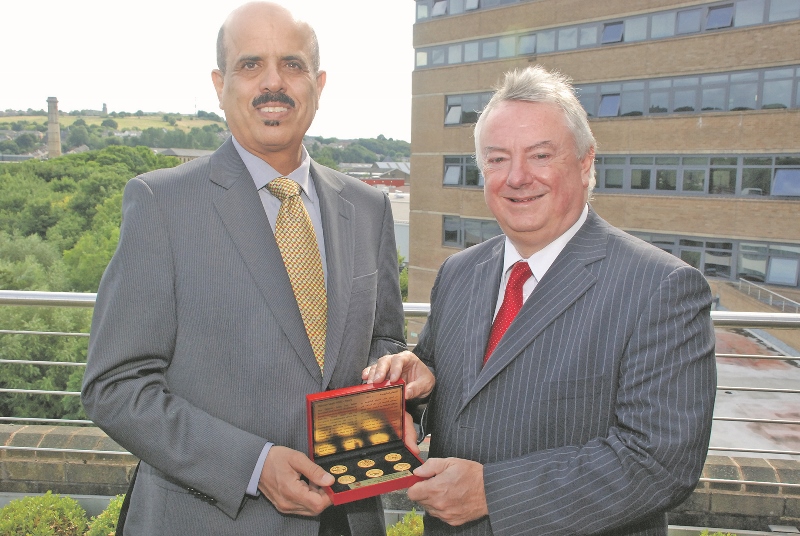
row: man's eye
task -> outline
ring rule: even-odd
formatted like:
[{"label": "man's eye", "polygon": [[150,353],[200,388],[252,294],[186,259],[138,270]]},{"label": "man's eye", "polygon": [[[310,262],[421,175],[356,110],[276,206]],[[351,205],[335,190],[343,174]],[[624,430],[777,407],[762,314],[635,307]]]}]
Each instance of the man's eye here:
[{"label": "man's eye", "polygon": [[293,61],[287,63],[287,67],[291,69],[302,70],[303,68],[302,64],[298,62]]},{"label": "man's eye", "polygon": [[256,68],[257,64],[254,62],[246,62],[243,64],[243,68],[247,70],[251,70]]}]

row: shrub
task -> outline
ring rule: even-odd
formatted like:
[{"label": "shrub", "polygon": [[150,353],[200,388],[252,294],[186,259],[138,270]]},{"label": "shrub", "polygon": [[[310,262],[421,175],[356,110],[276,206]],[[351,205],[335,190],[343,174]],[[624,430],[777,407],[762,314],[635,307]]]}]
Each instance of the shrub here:
[{"label": "shrub", "polygon": [[424,528],[423,525],[423,517],[412,510],[411,512],[407,513],[401,521],[387,528],[387,536],[422,536]]},{"label": "shrub", "polygon": [[0,534],[7,536],[82,536],[86,530],[87,522],[85,510],[72,498],[54,495],[49,491],[44,495],[26,497],[12,501],[0,510]]},{"label": "shrub", "polygon": [[119,495],[111,500],[107,508],[101,513],[90,521],[89,525],[89,529],[84,536],[114,536],[116,532],[116,528],[120,510],[125,496]]}]

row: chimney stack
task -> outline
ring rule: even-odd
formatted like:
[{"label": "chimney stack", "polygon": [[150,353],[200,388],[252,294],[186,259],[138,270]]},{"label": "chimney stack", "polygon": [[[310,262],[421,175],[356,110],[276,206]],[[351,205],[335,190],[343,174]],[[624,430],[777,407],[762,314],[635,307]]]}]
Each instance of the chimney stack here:
[{"label": "chimney stack", "polygon": [[61,148],[60,129],[57,103],[58,103],[57,97],[50,97],[47,99],[48,105],[48,131],[47,136],[48,158],[54,158],[62,155]]}]

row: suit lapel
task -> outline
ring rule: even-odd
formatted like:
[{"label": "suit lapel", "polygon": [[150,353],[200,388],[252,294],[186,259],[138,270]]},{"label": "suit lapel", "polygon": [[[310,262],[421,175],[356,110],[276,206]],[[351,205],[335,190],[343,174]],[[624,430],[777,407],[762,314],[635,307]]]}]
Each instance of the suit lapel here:
[{"label": "suit lapel", "polygon": [[473,274],[472,290],[469,294],[469,301],[466,310],[463,380],[463,403],[467,402],[483,366],[483,358],[492,323],[493,314],[502,273],[504,245],[504,240],[498,240],[497,244],[492,250],[490,258],[476,265]]},{"label": "suit lapel", "polygon": [[[480,370],[476,381],[466,393],[461,410],[482,389],[541,335],[543,331],[565,312],[596,283],[596,276],[587,269],[588,265],[605,257],[608,235],[604,222],[590,209],[588,220],[570,241],[549,269],[506,332],[485,366]],[[483,339],[484,345],[489,333],[487,330]]]},{"label": "suit lapel", "polygon": [[354,206],[340,195],[344,185],[334,174],[312,161],[311,166],[311,173],[319,199],[327,263],[327,290],[328,310],[323,388],[327,388],[338,360],[350,300],[353,274],[354,244]]},{"label": "suit lapel", "polygon": [[308,339],[282,258],[254,183],[231,141],[229,139],[211,158],[211,181],[222,187],[214,200],[214,206],[246,265],[250,274],[278,323],[311,375],[318,378],[320,373]]}]

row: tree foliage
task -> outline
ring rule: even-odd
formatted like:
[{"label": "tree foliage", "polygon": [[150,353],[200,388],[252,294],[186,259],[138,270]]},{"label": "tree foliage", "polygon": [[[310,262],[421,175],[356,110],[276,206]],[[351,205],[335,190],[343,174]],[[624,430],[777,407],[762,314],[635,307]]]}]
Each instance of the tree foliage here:
[{"label": "tree foliage", "polygon": [[307,147],[312,158],[318,161],[328,160],[338,163],[372,163],[385,160],[395,160],[410,156],[410,143],[400,140],[387,139],[381,135],[375,139],[360,138],[353,141],[341,142],[336,138],[312,137]]},{"label": "tree foliage", "polygon": [[[0,168],[0,289],[16,290],[96,292],[100,278],[116,247],[119,235],[122,191],[127,180],[146,171],[177,165],[177,159],[156,154],[146,147],[133,148],[116,146],[101,150],[66,156],[45,161],[28,161]],[[0,339],[0,359],[38,361],[85,362],[88,338],[75,336],[1,334]],[[82,308],[0,306],[0,329],[35,332],[88,333],[92,310]],[[3,366],[0,387],[8,389],[34,389],[50,391],[79,391],[84,368],[75,366],[46,366],[34,364],[9,364]],[[8,416],[47,418],[85,418],[78,396],[5,393],[0,398],[0,414]]]}]

